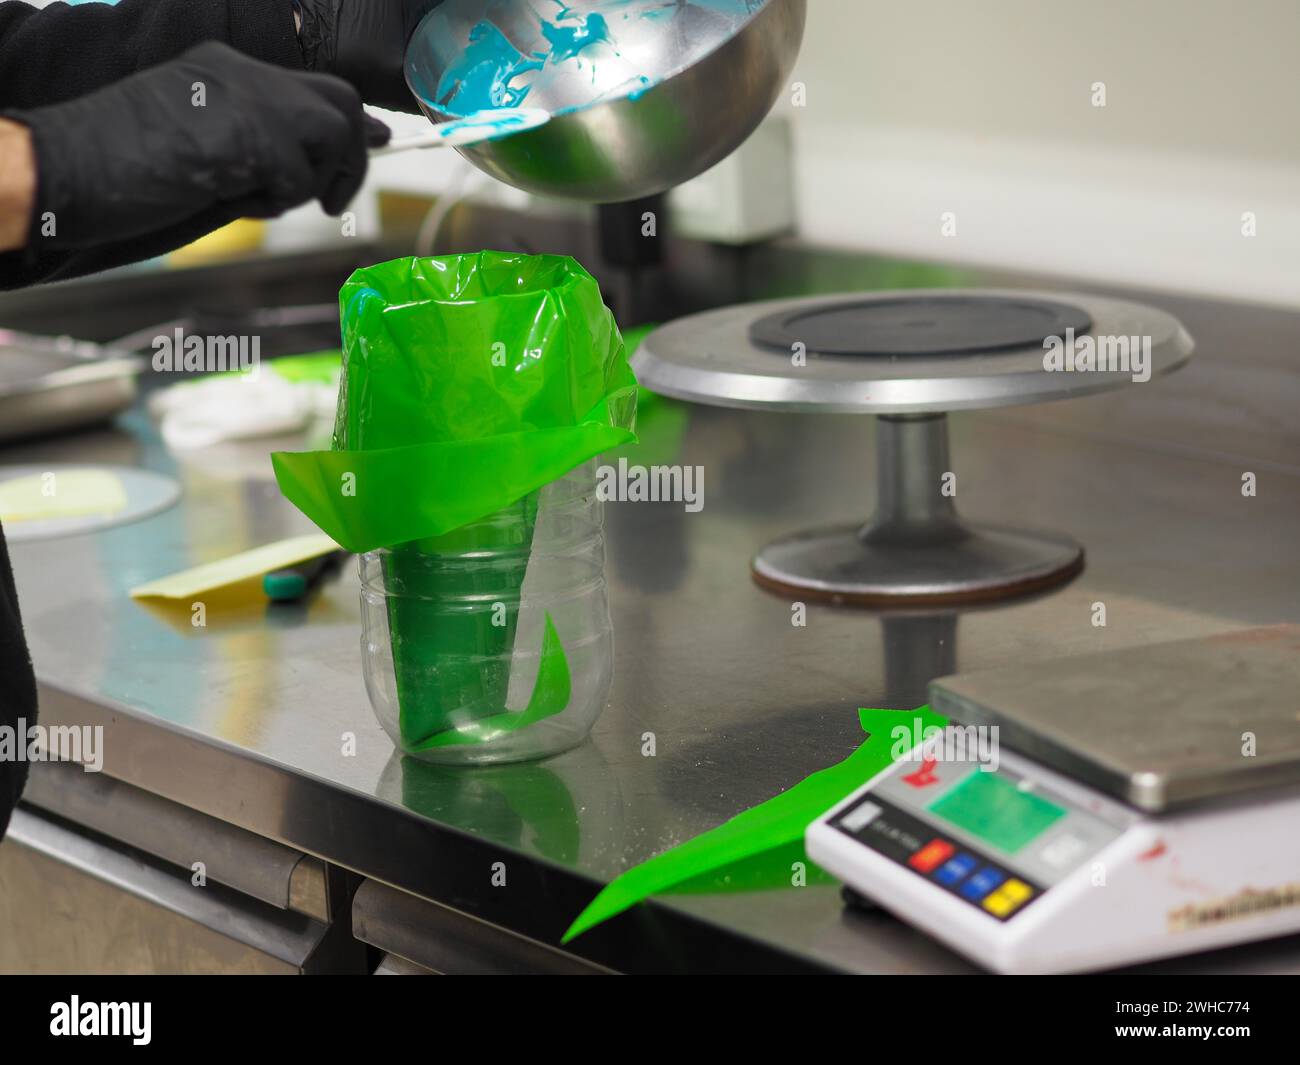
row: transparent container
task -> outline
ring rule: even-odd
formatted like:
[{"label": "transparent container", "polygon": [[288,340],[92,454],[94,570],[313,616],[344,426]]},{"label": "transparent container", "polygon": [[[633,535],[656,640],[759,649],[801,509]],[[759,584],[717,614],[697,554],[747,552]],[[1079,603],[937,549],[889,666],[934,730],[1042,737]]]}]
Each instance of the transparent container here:
[{"label": "transparent container", "polygon": [[379,721],[401,751],[418,759],[445,764],[480,764],[538,758],[572,748],[586,737],[607,700],[613,672],[613,638],[604,577],[603,505],[596,495],[594,459],[508,508],[442,536],[363,554],[361,558],[362,652],[367,691]]}]

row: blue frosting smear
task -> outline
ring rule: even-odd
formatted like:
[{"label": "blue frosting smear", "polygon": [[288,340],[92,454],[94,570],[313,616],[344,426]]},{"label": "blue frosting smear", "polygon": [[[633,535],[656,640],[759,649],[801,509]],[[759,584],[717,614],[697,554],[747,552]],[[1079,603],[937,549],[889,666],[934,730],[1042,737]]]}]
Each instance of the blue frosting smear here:
[{"label": "blue frosting smear", "polygon": [[494,24],[485,20],[478,23],[470,31],[469,44],[454,64],[449,66],[440,80],[436,92],[438,103],[452,113],[463,115],[504,107],[520,107],[531,86],[514,87],[510,84],[523,73],[542,70],[545,57],[523,55]]},{"label": "blue frosting smear", "polygon": [[536,124],[525,115],[509,109],[491,109],[486,111],[459,118],[435,126],[435,132],[444,139],[456,136],[466,131],[482,132],[490,135],[484,138],[490,140]]},{"label": "blue frosting smear", "polygon": [[553,63],[575,58],[586,48],[599,43],[611,43],[608,26],[604,17],[598,13],[585,17],[574,15],[571,9],[562,9],[557,18],[561,20],[572,18],[574,23],[562,25],[558,22],[541,21],[541,31],[551,46],[548,58]]},{"label": "blue frosting smear", "polygon": [[[586,4],[580,12],[564,0],[548,0],[557,8],[550,19],[534,13],[547,48],[525,53],[515,46],[496,25],[484,18],[472,27],[466,47],[444,71],[436,87],[434,106],[445,113],[465,117],[493,109],[522,107],[533,89],[559,73],[560,65],[576,63],[593,85],[591,98],[553,113],[562,114],[618,98],[636,99],[662,80],[661,73],[643,72],[610,67],[604,60],[622,60],[610,27],[610,20],[667,20],[693,6],[740,20],[760,10],[768,0],[602,0]],[[597,91],[597,60],[602,60],[602,84]],[[591,55],[584,54],[597,46],[605,46]]]}]

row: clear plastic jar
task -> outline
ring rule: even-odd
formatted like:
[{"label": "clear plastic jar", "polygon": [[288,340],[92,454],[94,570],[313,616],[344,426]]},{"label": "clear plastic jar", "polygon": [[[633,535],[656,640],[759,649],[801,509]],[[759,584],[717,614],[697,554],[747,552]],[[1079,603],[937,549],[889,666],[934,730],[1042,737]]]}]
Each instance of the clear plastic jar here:
[{"label": "clear plastic jar", "polygon": [[365,684],[378,719],[400,750],[421,760],[451,764],[478,764],[544,757],[573,747],[585,739],[607,699],[613,673],[613,638],[604,577],[603,508],[596,492],[594,459],[508,508],[443,536],[367,553],[361,557],[362,647]]}]

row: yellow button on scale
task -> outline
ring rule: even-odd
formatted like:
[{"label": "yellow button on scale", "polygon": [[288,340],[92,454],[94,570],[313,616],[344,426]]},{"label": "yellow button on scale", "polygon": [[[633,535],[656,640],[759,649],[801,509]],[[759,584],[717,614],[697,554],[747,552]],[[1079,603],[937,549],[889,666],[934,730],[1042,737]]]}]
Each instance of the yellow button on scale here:
[{"label": "yellow button on scale", "polygon": [[1012,877],[982,901],[984,908],[997,917],[1006,917],[1017,909],[1032,896],[1033,890],[1030,886]]}]

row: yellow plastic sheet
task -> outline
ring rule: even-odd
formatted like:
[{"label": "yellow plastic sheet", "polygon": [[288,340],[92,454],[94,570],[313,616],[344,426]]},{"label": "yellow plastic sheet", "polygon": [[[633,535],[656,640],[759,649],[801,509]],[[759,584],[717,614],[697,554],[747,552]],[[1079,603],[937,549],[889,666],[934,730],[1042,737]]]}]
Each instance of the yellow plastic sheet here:
[{"label": "yellow plastic sheet", "polygon": [[0,481],[0,522],[10,524],[30,520],[45,520],[118,513],[128,505],[128,498],[119,476],[107,470],[88,468],[27,475]]},{"label": "yellow plastic sheet", "polygon": [[338,545],[328,536],[317,532],[276,542],[148,582],[131,590],[130,595],[136,599],[158,598],[180,600],[221,589],[279,569],[283,569],[338,549]]}]

